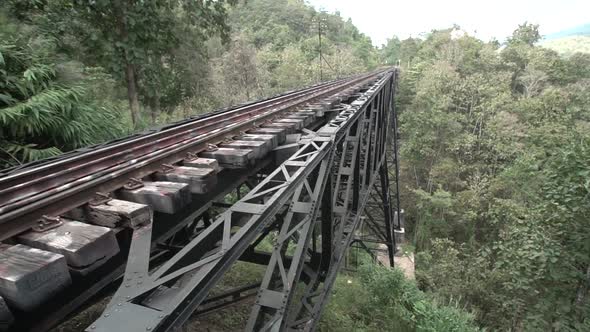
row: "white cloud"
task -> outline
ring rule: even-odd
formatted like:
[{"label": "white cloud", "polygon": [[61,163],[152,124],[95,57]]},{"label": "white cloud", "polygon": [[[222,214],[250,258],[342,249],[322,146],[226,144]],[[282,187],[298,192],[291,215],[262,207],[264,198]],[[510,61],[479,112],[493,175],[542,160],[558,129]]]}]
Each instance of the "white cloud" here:
[{"label": "white cloud", "polygon": [[487,1],[469,0],[409,0],[403,1],[381,0],[306,0],[317,8],[322,8],[330,12],[339,11],[343,17],[352,19],[355,25],[364,33],[371,37],[375,45],[380,45],[388,38],[394,35],[404,38],[417,35],[435,28],[445,28],[457,24],[464,30],[485,40],[489,40],[493,37],[499,40],[505,39],[517,26],[525,21],[532,23],[540,24],[542,34],[548,34],[590,22],[590,0],[563,0],[559,1],[539,0],[491,0]]}]

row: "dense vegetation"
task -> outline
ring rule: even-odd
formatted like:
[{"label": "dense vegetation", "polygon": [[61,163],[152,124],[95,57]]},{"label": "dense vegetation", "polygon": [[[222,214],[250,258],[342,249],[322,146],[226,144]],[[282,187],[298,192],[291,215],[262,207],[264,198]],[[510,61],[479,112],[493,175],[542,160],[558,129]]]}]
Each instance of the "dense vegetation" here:
[{"label": "dense vegetation", "polygon": [[[454,28],[404,40],[393,37],[381,48],[373,47],[370,39],[337,14],[321,14],[300,0],[199,1],[11,0],[0,3],[0,166],[20,164],[100,142],[144,128],[249,100],[260,98],[320,81],[320,62],[325,80],[368,70],[380,65],[401,62],[402,74],[397,101],[400,112],[403,204],[407,214],[407,231],[416,249],[417,285],[388,269],[364,266],[358,274],[342,277],[335,288],[335,296],[322,324],[322,330],[383,330],[388,328],[411,331],[532,330],[578,331],[590,330],[590,179],[590,54],[572,53],[565,57],[538,45],[538,26],[522,24],[505,43],[483,42]],[[318,24],[323,24],[322,59],[319,55]]]},{"label": "dense vegetation", "polygon": [[0,165],[11,165],[35,160],[134,131],[158,123],[164,123],[238,103],[268,96],[320,81],[318,33],[318,23],[322,24],[323,79],[326,80],[372,69],[379,63],[378,55],[369,38],[359,32],[352,22],[343,20],[339,15],[322,14],[298,0],[206,1],[181,1],[159,0],[122,2],[113,0],[83,1],[9,0],[0,4],[0,108]]},{"label": "dense vegetation", "polygon": [[563,59],[554,51],[535,46],[539,38],[538,26],[526,24],[519,27],[503,46],[495,42],[485,43],[475,38],[446,31],[435,31],[422,40],[408,40],[391,42],[401,58],[404,68],[398,101],[401,114],[403,201],[407,214],[408,226],[418,253],[416,273],[419,286],[443,302],[452,299],[475,314],[479,325],[496,330],[532,330],[581,331],[590,329],[590,303],[588,292],[590,277],[590,112],[590,54],[575,54]]},{"label": "dense vegetation", "polygon": [[570,56],[577,53],[590,53],[590,36],[586,35],[587,36],[574,36],[566,37],[544,41],[540,44],[546,48],[552,49],[565,56]]},{"label": "dense vegetation", "polygon": [[328,306],[322,318],[320,331],[395,331],[403,332],[418,331],[422,332],[455,331],[479,331],[473,315],[460,307],[459,301],[452,300],[441,302],[432,296],[419,290],[415,282],[405,279],[404,275],[400,269],[393,270],[370,263],[365,263],[354,273],[342,274],[338,277]]}]

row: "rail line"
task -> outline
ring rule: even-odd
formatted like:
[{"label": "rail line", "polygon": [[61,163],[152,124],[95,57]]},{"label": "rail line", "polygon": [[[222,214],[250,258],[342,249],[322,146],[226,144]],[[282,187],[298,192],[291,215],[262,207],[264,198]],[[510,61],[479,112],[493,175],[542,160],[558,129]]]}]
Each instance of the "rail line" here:
[{"label": "rail line", "polygon": [[[314,330],[346,250],[364,219],[360,218],[369,200],[380,209],[370,213],[370,229],[374,231],[374,242],[386,244],[392,262],[397,232],[402,233],[398,201],[390,199],[398,190],[390,185],[390,165],[397,164],[396,135],[390,135],[397,125],[393,101],[398,70],[386,69],[324,83],[259,101],[192,118],[151,131],[0,173],[0,259],[7,263],[0,268],[0,330],[44,331],[58,323],[116,280],[122,283],[105,312],[87,331],[167,331],[177,329],[192,315],[220,309],[251,296],[257,296],[246,330]],[[238,260],[267,266],[267,272],[262,280],[217,294],[210,291]],[[273,251],[260,251],[259,244],[274,237]],[[311,318],[302,318],[311,307]],[[305,291],[294,292],[295,285]]]},{"label": "rail line", "polygon": [[[368,79],[372,75],[366,75],[350,80],[342,80],[295,92],[241,108],[231,110],[192,121],[155,133],[132,139],[50,164],[36,167],[0,178],[0,240],[13,236],[32,226],[42,215],[58,215],[74,207],[89,202],[96,192],[110,192],[121,186],[131,177],[140,178],[158,170],[162,163],[175,163],[187,157],[186,152],[198,152],[207,148],[207,144],[212,144],[228,135],[237,134],[251,126],[262,123],[288,109],[314,100]],[[67,205],[50,205],[58,202],[65,202],[67,198]]]}]

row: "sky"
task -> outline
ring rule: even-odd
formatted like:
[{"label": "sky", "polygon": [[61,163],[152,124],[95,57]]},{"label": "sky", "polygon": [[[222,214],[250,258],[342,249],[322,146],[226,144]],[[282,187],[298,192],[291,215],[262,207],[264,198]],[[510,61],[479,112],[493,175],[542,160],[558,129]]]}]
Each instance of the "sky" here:
[{"label": "sky", "polygon": [[511,34],[518,25],[526,21],[540,25],[541,34],[544,35],[575,27],[583,24],[590,23],[590,0],[489,0],[485,1],[477,0],[405,0],[401,1],[385,0],[305,0],[318,9],[323,9],[329,12],[339,11],[344,18],[350,18],[360,31],[371,37],[374,44],[378,46],[385,43],[386,39],[396,35],[402,39],[438,28],[446,28],[456,24],[470,34],[478,37],[486,41],[495,38],[502,41]]}]

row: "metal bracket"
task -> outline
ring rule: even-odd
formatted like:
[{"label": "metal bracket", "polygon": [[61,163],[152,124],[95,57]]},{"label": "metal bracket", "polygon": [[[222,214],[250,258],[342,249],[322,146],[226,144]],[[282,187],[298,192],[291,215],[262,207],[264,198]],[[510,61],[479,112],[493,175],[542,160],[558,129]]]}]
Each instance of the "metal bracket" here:
[{"label": "metal bracket", "polygon": [[144,186],[142,179],[132,178],[123,186],[124,189],[129,190],[134,190],[140,188]]},{"label": "metal bracket", "polygon": [[174,166],[170,164],[162,164],[161,167],[161,172],[166,174],[172,172],[174,170]]},{"label": "metal bracket", "polygon": [[45,232],[52,229],[56,228],[62,225],[63,223],[60,216],[50,216],[44,215],[41,220],[39,220],[37,225],[32,227],[32,230],[36,232]]},{"label": "metal bracket", "polygon": [[187,152],[185,159],[189,161],[193,161],[199,158],[197,154],[192,152]]},{"label": "metal bracket", "polygon": [[112,200],[112,198],[109,193],[97,192],[96,194],[95,192],[95,196],[88,204],[91,206],[96,206],[104,204]]}]

